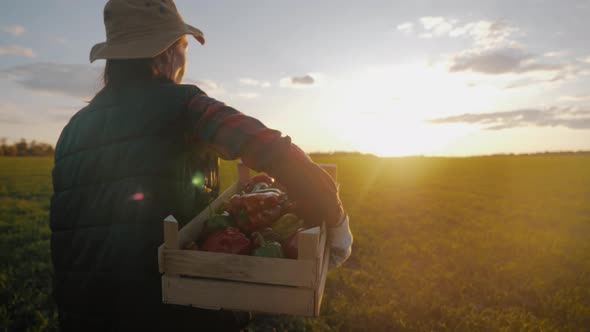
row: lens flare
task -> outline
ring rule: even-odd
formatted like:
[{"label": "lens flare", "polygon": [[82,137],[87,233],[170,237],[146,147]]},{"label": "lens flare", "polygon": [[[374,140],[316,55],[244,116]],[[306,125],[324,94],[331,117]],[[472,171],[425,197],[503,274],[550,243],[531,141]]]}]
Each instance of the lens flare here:
[{"label": "lens flare", "polygon": [[145,196],[143,192],[136,192],[130,196],[130,200],[136,201],[140,201],[144,200]]},{"label": "lens flare", "polygon": [[204,178],[202,174],[198,172],[193,176],[192,180],[192,184],[197,187],[200,187],[204,185]]}]

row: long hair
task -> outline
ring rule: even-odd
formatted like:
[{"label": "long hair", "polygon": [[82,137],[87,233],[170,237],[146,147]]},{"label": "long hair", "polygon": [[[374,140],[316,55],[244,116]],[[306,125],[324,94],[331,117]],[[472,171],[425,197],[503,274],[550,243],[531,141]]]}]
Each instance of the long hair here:
[{"label": "long hair", "polygon": [[107,59],[103,75],[104,87],[113,87],[120,86],[135,80],[149,80],[155,78],[153,69],[155,60],[157,58],[143,58],[139,59]]}]

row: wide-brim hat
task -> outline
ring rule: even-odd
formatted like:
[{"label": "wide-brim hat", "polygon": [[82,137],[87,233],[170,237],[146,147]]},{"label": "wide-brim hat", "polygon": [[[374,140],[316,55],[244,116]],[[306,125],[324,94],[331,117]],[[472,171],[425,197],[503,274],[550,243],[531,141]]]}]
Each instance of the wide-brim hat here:
[{"label": "wide-brim hat", "polygon": [[184,22],[172,0],[109,0],[104,8],[104,21],[107,38],[106,42],[99,43],[93,46],[90,53],[90,62],[100,59],[123,59],[152,58],[163,52],[184,35],[191,35],[203,45],[205,41],[204,36],[200,30]]}]

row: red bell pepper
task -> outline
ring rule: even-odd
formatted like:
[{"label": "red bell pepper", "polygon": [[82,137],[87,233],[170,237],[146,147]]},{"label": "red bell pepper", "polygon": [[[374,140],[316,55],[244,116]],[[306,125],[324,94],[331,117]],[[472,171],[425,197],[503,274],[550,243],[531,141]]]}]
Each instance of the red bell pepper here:
[{"label": "red bell pepper", "polygon": [[281,216],[281,210],[282,212],[281,206],[277,205],[271,208],[255,211],[248,213],[248,217],[246,221],[242,220],[242,222],[238,221],[238,226],[246,232],[251,232],[259,229],[264,228],[269,226]]},{"label": "red bell pepper", "polygon": [[226,228],[215,232],[208,236],[203,244],[202,243],[201,249],[205,251],[239,254],[248,255],[251,250],[251,242],[238,228],[232,227],[228,227]]},{"label": "red bell pepper", "polygon": [[235,217],[239,214],[242,208],[242,195],[234,194],[226,204],[226,209],[230,214],[231,215]]},{"label": "red bell pepper", "polygon": [[227,207],[228,211],[236,221],[238,226],[241,230],[249,233],[260,228],[267,227],[280,217],[282,212],[281,201],[281,195],[275,192],[266,192],[262,193],[255,193],[240,195],[234,195],[230,200]]},{"label": "red bell pepper", "polygon": [[287,258],[296,259],[298,258],[298,233],[306,229],[302,228],[299,228],[290,238],[283,242],[282,243],[283,252]]}]

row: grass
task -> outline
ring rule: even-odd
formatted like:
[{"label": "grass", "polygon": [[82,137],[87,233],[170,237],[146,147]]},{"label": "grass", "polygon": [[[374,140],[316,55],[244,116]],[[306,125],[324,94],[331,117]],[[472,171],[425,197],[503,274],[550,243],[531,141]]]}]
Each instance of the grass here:
[{"label": "grass", "polygon": [[48,210],[52,186],[50,173],[53,163],[51,158],[0,158],[0,330],[11,331],[36,331],[55,330],[57,317],[55,311],[55,306],[50,295],[52,274],[49,245],[50,234]]},{"label": "grass", "polygon": [[[321,157],[315,161],[337,164],[342,200],[349,215],[355,239],[353,255],[343,267],[330,272],[320,318],[316,320],[282,316],[260,318],[251,325],[251,330],[263,330],[271,326],[279,330],[364,331],[590,331],[590,156],[509,156],[462,158],[375,158],[368,155]],[[51,192],[51,160],[47,158],[0,158],[0,330],[53,330],[56,322],[55,308],[49,295],[51,287],[51,269],[49,251],[48,209]],[[221,171],[222,187],[235,180],[234,163],[223,161]]]}]

